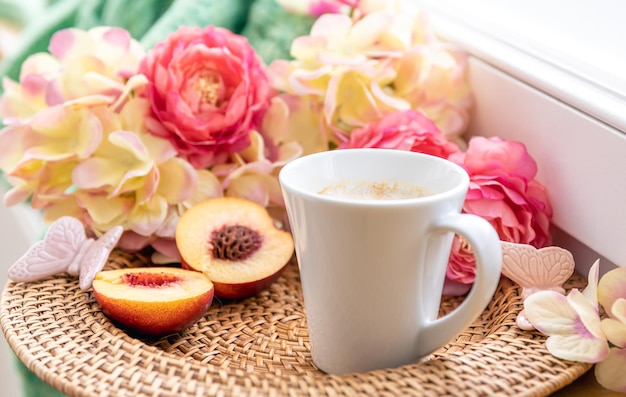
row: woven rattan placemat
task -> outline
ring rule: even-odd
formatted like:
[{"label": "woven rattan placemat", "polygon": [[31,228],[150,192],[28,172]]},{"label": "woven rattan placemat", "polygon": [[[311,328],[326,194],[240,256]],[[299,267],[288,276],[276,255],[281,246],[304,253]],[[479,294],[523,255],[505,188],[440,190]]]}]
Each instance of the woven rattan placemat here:
[{"label": "woven rattan placemat", "polygon": [[[250,299],[240,301],[214,302],[206,316],[194,326],[182,333],[155,341],[149,341],[132,338],[112,324],[102,313],[91,292],[80,291],[76,279],[59,276],[42,282],[28,284],[8,282],[2,296],[0,322],[9,345],[28,368],[53,387],[70,396],[359,396],[545,396],[569,384],[590,368],[588,364],[569,362],[553,358],[544,347],[545,337],[536,332],[521,331],[515,324],[515,318],[521,307],[520,289],[507,279],[502,280],[491,303],[478,320],[454,341],[431,356],[427,361],[392,369],[338,376],[326,374],[316,369],[311,360],[297,265],[291,263],[282,276],[271,288]],[[114,251],[106,268],[147,265],[143,257]],[[445,314],[458,305],[460,298],[444,299],[441,310]],[[575,276],[567,287],[583,287],[584,279]]]}]

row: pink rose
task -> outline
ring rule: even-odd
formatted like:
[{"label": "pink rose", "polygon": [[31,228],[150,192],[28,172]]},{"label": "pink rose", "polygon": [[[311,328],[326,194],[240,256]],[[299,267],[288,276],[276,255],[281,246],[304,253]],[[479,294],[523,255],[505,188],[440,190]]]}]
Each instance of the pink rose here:
[{"label": "pink rose", "polygon": [[361,0],[277,0],[277,3],[291,13],[306,14],[318,17],[321,15],[331,13],[339,13],[351,11],[357,8]]},{"label": "pink rose", "polygon": [[186,158],[197,168],[206,168],[223,161],[231,153],[240,151],[250,145],[249,133],[260,120],[269,104],[271,90],[260,59],[244,37],[218,27],[209,26],[205,28],[181,27],[148,53],[141,65],[140,72],[146,75],[151,83],[146,93],[152,105],[153,117],[146,121],[151,134],[170,139],[181,156]]},{"label": "pink rose", "polygon": [[312,2],[309,6],[309,15],[320,16],[329,13],[341,13],[343,9],[348,8],[349,10],[357,8],[359,0],[318,0]]},{"label": "pink rose", "polygon": [[377,121],[368,124],[361,128],[356,128],[351,132],[349,140],[341,144],[338,148],[383,148],[403,150],[423,153],[445,158],[459,151],[458,147],[444,137],[433,121],[416,110],[390,112],[384,115]]},{"label": "pink rose", "polygon": [[[534,179],[537,171],[536,163],[528,153],[525,146],[519,142],[507,141],[497,138],[474,137],[470,141],[467,151],[453,154],[449,159],[463,166],[470,174],[470,185],[463,208],[464,212],[480,216],[488,220],[495,228],[501,240],[510,242],[528,244],[538,248],[551,244],[550,225],[553,213],[545,188]],[[463,284],[473,284],[475,273],[474,258],[468,245],[461,239],[455,238],[450,262],[447,272],[448,279]]]}]

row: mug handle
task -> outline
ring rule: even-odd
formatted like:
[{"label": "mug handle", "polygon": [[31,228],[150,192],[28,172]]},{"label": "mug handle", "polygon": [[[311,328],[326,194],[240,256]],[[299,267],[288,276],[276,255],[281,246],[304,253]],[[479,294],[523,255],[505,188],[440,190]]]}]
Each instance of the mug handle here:
[{"label": "mug handle", "polygon": [[454,213],[439,219],[431,227],[431,232],[453,232],[464,238],[470,244],[476,260],[476,274],[475,281],[469,293],[461,304],[449,314],[434,320],[424,325],[418,340],[418,350],[422,358],[448,343],[472,323],[484,310],[492,298],[500,279],[502,263],[502,251],[499,236],[491,224],[481,217],[471,214],[464,214]]}]

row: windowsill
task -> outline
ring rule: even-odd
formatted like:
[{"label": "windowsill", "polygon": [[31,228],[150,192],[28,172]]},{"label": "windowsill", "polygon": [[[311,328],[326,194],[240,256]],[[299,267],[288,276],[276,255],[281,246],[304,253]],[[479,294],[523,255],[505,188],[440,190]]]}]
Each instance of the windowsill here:
[{"label": "windowsill", "polygon": [[[549,2],[534,0],[513,3],[496,0],[477,0],[470,2],[459,0],[421,0],[438,32],[447,39],[461,44],[470,53],[512,76],[612,126],[620,131],[626,131],[626,68],[626,54],[623,39],[626,35],[626,28],[622,16],[626,14],[626,3],[609,0],[570,2],[566,0],[554,0]],[[593,26],[601,26],[601,29],[592,29]]]},{"label": "windowsill", "polygon": [[[555,0],[569,17],[555,20],[554,26],[548,26],[549,15],[560,10],[553,4],[549,7],[537,0],[532,0],[521,5],[493,0],[477,0],[470,3],[459,0],[427,0],[419,2],[428,12],[436,32],[446,39],[462,46],[470,53],[470,77],[476,99],[469,134],[491,136],[524,142],[538,163],[539,173],[537,177],[548,189],[554,209],[554,223],[558,230],[555,241],[573,252],[579,270],[585,272],[598,257],[604,268],[626,264],[626,251],[621,248],[626,236],[626,211],[620,210],[626,200],[626,186],[618,171],[626,169],[626,80],[617,76],[611,68],[621,66],[626,71],[626,53],[610,52],[611,42],[605,42],[593,51],[606,53],[604,58],[594,54],[595,59],[585,59],[584,42],[578,42],[582,54],[573,54],[566,47],[550,52],[566,38],[576,41],[581,32],[571,35],[567,30],[559,31],[560,37],[551,36],[560,28],[572,27],[573,13],[583,13],[582,6],[564,8],[565,1]],[[530,26],[526,17],[534,10],[542,10]],[[616,39],[626,36],[626,24],[620,28],[624,35],[608,30]],[[611,64],[605,70],[602,63],[590,64],[601,59]],[[520,33],[521,25],[529,27]],[[610,57],[615,57],[614,63],[610,63]]]}]

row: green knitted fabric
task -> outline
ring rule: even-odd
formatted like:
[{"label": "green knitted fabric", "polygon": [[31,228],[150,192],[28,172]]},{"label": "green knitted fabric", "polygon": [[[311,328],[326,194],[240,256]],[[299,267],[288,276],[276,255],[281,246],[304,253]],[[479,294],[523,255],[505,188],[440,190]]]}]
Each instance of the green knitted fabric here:
[{"label": "green knitted fabric", "polygon": [[49,5],[49,0],[38,0],[20,1],[20,2],[13,0],[0,0],[0,19],[17,26],[24,26],[28,21],[28,15],[35,15]]},{"label": "green knitted fabric", "polygon": [[114,26],[121,27],[129,31],[132,37],[139,38],[149,31],[154,24],[169,8],[174,0],[89,0],[81,3],[80,7],[77,11],[75,23],[75,27],[83,29],[88,29],[95,26]]},{"label": "green knitted fabric", "polygon": [[125,29],[147,49],[151,48],[181,26],[202,26],[213,25],[223,27],[246,36],[266,63],[282,58],[289,58],[290,45],[294,38],[308,33],[314,20],[310,16],[290,15],[273,0],[135,0],[131,2],[124,0],[60,0],[52,2],[43,12],[37,12],[34,19],[20,14],[30,12],[28,8],[8,7],[12,0],[0,0],[7,5],[0,17],[26,23],[20,39],[18,52],[12,57],[0,61],[0,76],[7,76],[17,81],[22,62],[31,54],[47,50],[50,39],[55,32],[61,29],[71,27],[86,29],[96,26],[117,26]]},{"label": "green knitted fabric", "polygon": [[201,26],[213,25],[226,28],[238,34],[245,24],[247,19],[248,10],[253,2],[253,0],[230,0],[226,1],[222,0],[175,0],[168,9],[154,24],[139,41],[147,48],[151,48],[157,43],[162,40],[169,34],[175,31],[181,26]]},{"label": "green knitted fabric", "polygon": [[297,37],[308,34],[314,21],[313,17],[306,15],[299,15],[289,14],[273,0],[256,0],[251,8],[248,21],[241,34],[247,37],[250,43],[265,62],[268,64],[277,59],[290,59],[290,49],[292,41]]},{"label": "green knitted fabric", "polygon": [[39,378],[33,373],[20,361],[16,358],[15,360],[17,369],[21,379],[22,391],[22,397],[64,397],[64,394],[54,389]]}]

